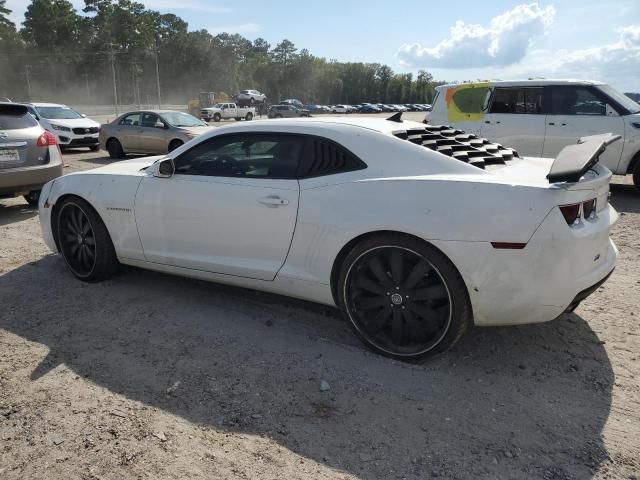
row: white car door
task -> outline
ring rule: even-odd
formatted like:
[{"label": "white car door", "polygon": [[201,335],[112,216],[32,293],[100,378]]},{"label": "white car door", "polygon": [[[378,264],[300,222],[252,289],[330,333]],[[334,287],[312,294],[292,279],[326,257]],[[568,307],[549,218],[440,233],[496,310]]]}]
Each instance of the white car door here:
[{"label": "white car door", "polygon": [[[607,102],[606,97],[594,88],[589,86],[571,85],[551,86],[551,110],[546,119],[546,130],[543,157],[555,157],[565,146],[576,143],[580,137],[597,134],[608,133],[618,134],[624,136],[624,120]],[[612,171],[617,172],[624,142],[618,141],[609,146],[601,157],[600,162]]]},{"label": "white car door", "polygon": [[543,111],[543,87],[501,87],[494,90],[488,109],[488,113],[484,115],[480,133],[482,137],[502,144],[507,147],[514,148],[521,156],[542,157],[545,131],[545,115]]},{"label": "white car door", "polygon": [[302,137],[278,134],[229,134],[208,139],[175,158],[175,174],[169,178],[145,177],[142,181],[135,200],[135,214],[145,257],[148,261],[181,267],[264,280],[273,280],[286,259],[295,227],[299,197],[299,185],[296,174],[305,141]]}]

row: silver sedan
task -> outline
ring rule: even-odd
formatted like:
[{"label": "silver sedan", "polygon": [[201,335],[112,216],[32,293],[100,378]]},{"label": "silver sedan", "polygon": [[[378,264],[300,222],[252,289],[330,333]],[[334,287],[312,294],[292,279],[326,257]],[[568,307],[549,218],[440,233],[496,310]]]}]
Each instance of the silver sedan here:
[{"label": "silver sedan", "polygon": [[112,122],[101,126],[99,140],[101,148],[108,151],[111,158],[123,158],[127,153],[161,154],[167,153],[179,147],[193,138],[213,128],[191,115],[182,112],[172,111],[147,110],[125,113],[117,118]]}]

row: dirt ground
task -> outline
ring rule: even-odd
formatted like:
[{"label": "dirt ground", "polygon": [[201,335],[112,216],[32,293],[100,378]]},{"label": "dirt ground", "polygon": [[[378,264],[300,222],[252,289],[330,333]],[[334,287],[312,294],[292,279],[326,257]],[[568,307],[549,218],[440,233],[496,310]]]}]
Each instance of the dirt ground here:
[{"label": "dirt ground", "polygon": [[[132,269],[105,283],[86,285],[72,278],[59,256],[50,254],[41,239],[37,212],[20,199],[0,200],[0,479],[407,479],[640,479],[639,329],[640,307],[640,196],[626,179],[617,179],[610,200],[622,215],[613,235],[621,253],[619,265],[608,282],[571,314],[549,323],[532,326],[472,329],[454,350],[420,365],[403,364],[369,353],[355,338],[343,318],[329,308],[267,294]],[[103,153],[66,153],[67,172],[110,163]],[[320,391],[323,379],[331,389]]]}]

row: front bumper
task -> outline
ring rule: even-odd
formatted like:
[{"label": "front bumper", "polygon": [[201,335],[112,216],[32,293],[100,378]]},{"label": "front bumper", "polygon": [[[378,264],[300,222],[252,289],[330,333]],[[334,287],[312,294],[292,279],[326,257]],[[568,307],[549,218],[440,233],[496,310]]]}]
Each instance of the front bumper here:
[{"label": "front bumper", "polygon": [[63,132],[55,131],[51,132],[57,137],[59,145],[62,147],[82,147],[98,145],[99,143],[99,133],[91,134],[83,134],[79,135],[72,132]]}]

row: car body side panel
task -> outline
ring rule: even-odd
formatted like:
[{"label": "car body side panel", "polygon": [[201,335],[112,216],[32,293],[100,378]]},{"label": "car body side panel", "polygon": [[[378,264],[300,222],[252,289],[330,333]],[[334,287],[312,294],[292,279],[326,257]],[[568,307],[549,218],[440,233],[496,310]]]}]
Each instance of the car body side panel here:
[{"label": "car body side panel", "polygon": [[137,228],[133,205],[136,192],[143,175],[117,175],[83,174],[78,175],[70,174],[57,179],[52,185],[46,199],[51,205],[55,204],[62,195],[67,194],[76,195],[84,199],[94,207],[104,222],[111,236],[118,258],[144,259],[143,252]]}]

